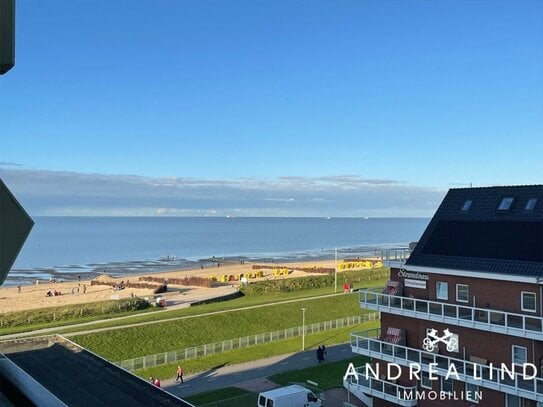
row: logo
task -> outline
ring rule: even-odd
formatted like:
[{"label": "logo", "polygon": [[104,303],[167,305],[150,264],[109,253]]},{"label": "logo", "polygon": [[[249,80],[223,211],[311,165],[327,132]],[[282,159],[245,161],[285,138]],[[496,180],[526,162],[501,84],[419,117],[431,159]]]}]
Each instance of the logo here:
[{"label": "logo", "polygon": [[424,338],[422,348],[429,352],[433,352],[437,346],[438,342],[444,343],[448,352],[454,352],[458,350],[458,340],[456,336],[451,332],[447,329],[443,330],[444,335],[440,337],[437,335],[438,331],[432,328],[427,334],[426,338]]}]

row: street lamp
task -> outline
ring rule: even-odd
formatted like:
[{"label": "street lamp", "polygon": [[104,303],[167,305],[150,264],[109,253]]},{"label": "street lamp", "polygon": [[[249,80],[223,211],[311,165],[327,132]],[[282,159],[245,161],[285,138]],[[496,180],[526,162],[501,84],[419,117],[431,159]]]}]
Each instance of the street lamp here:
[{"label": "street lamp", "polygon": [[333,292],[337,293],[337,248],[335,248],[335,291]]},{"label": "street lamp", "polygon": [[302,308],[301,311],[302,309],[302,351],[306,350],[305,349],[305,314],[306,308]]}]

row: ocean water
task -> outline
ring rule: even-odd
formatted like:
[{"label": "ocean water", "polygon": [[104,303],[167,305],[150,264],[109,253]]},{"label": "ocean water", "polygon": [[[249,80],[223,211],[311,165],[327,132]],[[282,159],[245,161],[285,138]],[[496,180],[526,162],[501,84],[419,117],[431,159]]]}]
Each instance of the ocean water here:
[{"label": "ocean water", "polygon": [[286,260],[333,257],[335,248],[339,248],[339,257],[348,257],[357,254],[373,254],[384,246],[400,246],[419,239],[429,220],[424,218],[256,218],[178,217],[36,217],[34,227],[6,280],[6,285],[31,283],[37,279],[53,278],[67,280],[90,278],[104,272],[114,275],[122,275],[127,273],[150,272],[198,266],[211,267],[219,258],[223,261],[230,261],[266,259]]}]

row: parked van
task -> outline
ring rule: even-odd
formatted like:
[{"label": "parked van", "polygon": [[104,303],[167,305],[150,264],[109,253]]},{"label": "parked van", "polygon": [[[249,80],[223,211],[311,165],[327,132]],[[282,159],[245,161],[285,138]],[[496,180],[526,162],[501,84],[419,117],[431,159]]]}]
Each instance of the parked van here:
[{"label": "parked van", "polygon": [[258,407],[321,407],[322,403],[320,399],[310,390],[298,385],[290,385],[292,386],[283,387],[260,393],[258,399]]}]

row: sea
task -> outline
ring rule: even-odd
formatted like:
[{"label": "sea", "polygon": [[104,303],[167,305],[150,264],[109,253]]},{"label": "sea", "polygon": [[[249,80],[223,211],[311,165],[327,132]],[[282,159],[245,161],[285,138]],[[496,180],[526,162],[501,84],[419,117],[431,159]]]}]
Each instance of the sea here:
[{"label": "sea", "polygon": [[382,218],[230,217],[34,217],[35,224],[3,285],[31,284],[38,280],[49,280],[64,281],[93,278],[104,273],[117,277],[129,274],[148,273],[199,267],[216,267],[216,263],[248,261],[270,261],[281,262],[317,259],[345,258],[378,255],[383,248],[404,247],[410,242],[418,240],[430,220],[429,218]]}]

